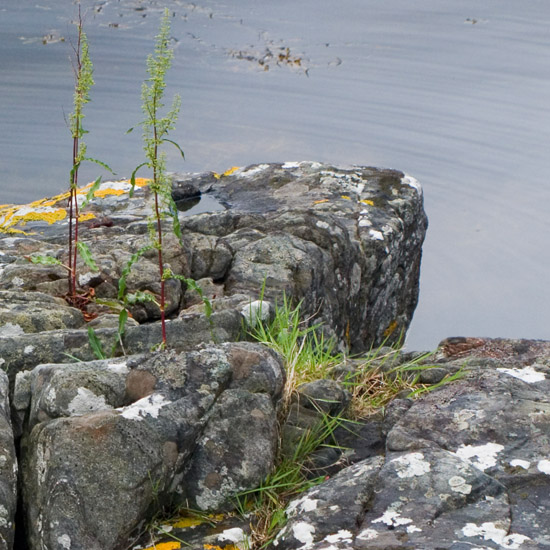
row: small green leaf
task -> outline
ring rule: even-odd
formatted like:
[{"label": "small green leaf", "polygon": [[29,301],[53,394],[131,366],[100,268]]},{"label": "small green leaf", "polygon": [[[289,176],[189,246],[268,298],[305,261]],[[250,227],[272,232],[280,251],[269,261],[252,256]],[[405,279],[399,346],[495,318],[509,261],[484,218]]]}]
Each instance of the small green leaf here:
[{"label": "small green leaf", "polygon": [[118,333],[118,337],[120,338],[124,335],[126,322],[128,318],[128,310],[126,309],[122,309],[119,314]]},{"label": "small green leaf", "polygon": [[115,173],[110,167],[110,166],[103,162],[97,159],[88,157],[86,157],[81,160],[91,162],[97,164],[108,171],[112,174],[114,175]]},{"label": "small green leaf", "polygon": [[81,210],[84,209],[93,198],[95,193],[99,187],[101,182],[101,176],[99,176],[94,182],[88,191],[84,200],[80,207]]},{"label": "small green leaf", "polygon": [[88,327],[88,333],[89,343],[92,350],[97,359],[106,359],[106,356],[103,350],[101,342],[97,336],[95,332],[92,327]]},{"label": "small green leaf", "polygon": [[163,142],[167,142],[172,144],[177,148],[181,155],[184,160],[185,158],[184,152],[182,149],[175,141],[165,138],[162,139]]},{"label": "small green leaf", "polygon": [[83,260],[89,268],[93,271],[100,271],[92,256],[89,248],[87,244],[79,240],[76,244],[79,253]]},{"label": "small green leaf", "polygon": [[129,194],[129,197],[132,198],[133,196],[136,183],[135,181],[136,177],[136,173],[137,173],[139,169],[148,164],[147,162],[143,162],[135,168],[131,175],[130,181],[131,187]]},{"label": "small green leaf", "polygon": [[27,256],[26,259],[35,264],[48,265],[60,265],[66,268],[62,262],[55,258],[51,256],[43,255],[34,255],[32,256]]}]

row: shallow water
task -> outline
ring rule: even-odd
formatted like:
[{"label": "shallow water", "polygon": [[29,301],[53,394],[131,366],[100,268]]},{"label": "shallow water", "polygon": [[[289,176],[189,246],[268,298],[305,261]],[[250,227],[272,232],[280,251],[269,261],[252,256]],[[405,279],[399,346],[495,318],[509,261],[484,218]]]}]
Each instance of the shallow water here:
[{"label": "shallow water", "polygon": [[[311,159],[342,164],[353,163],[397,168],[413,175],[423,184],[430,225],[423,255],[420,302],[406,343],[410,349],[432,349],[444,336],[457,335],[550,338],[549,220],[550,54],[550,7],[545,0],[425,0],[413,3],[408,0],[277,0],[221,0],[148,2],[111,0],[84,3],[96,81],[86,118],[88,153],[112,165],[118,175],[126,177],[142,159],[139,129],[126,136],[124,132],[141,120],[139,90],[144,73],[144,61],[157,31],[161,4],[174,10],[173,29],[175,57],[166,94],[181,93],[183,103],[180,120],[172,137],[185,148],[186,162],[171,151],[168,168],[175,171],[223,170],[256,162]],[[68,22],[77,13],[71,0],[10,0],[0,5],[0,202],[24,202],[65,190],[70,166],[71,142],[63,116],[71,111],[72,80],[69,39],[75,30]],[[83,183],[97,177],[95,165],[82,172]]]}]

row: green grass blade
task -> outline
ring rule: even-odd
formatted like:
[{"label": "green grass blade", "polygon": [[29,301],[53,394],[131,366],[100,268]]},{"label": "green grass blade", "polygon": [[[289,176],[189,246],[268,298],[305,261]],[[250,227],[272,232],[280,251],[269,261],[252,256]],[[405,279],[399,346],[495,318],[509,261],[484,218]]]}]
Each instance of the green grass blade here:
[{"label": "green grass blade", "polygon": [[106,359],[106,356],[103,350],[102,344],[92,327],[88,327],[88,333],[89,343],[92,350],[97,359]]}]

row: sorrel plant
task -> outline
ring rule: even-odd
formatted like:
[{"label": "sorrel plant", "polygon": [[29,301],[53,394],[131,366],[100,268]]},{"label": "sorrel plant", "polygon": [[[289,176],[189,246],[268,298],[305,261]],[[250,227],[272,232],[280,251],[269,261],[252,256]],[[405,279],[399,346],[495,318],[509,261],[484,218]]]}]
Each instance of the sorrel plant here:
[{"label": "sorrel plant", "polygon": [[[78,17],[76,24],[78,32],[76,45],[73,46],[74,54],[73,68],[75,81],[73,104],[74,109],[69,118],[69,125],[73,142],[72,151],[72,167],[70,173],[68,206],[69,210],[68,259],[67,265],[68,275],[68,300],[76,300],[77,258],[79,252],[88,266],[97,270],[87,245],[79,240],[79,207],[77,198],[78,190],[78,175],[81,164],[85,161],[93,162],[100,165],[112,173],[110,167],[101,161],[86,156],[87,148],[82,138],[86,132],[83,127],[84,107],[90,100],[90,90],[94,83],[93,76],[93,67],[89,53],[88,39],[83,29],[83,20],[79,4]],[[86,197],[86,202],[92,197],[101,180],[100,176],[92,186]]]},{"label": "sorrel plant", "polygon": [[144,118],[140,124],[143,128],[143,138],[146,161],[140,164],[134,171],[131,178],[132,192],[134,187],[136,173],[141,167],[146,167],[153,173],[150,187],[154,196],[154,207],[149,229],[150,239],[157,251],[160,282],[160,313],[162,332],[162,347],[166,347],[165,296],[165,282],[172,274],[164,268],[163,257],[163,236],[162,221],[167,214],[171,217],[174,232],[181,242],[181,234],[176,207],[171,195],[171,183],[166,174],[166,154],[159,150],[164,143],[170,143],[176,147],[184,158],[184,153],[179,145],[166,137],[175,126],[181,103],[180,97],[175,95],[170,110],[162,117],[161,112],[164,106],[163,99],[166,85],[165,80],[166,74],[172,64],[173,52],[169,47],[170,29],[170,11],[165,9],[156,41],[154,54],[150,54],[147,59],[147,72],[149,76],[142,85],[142,107]]}]

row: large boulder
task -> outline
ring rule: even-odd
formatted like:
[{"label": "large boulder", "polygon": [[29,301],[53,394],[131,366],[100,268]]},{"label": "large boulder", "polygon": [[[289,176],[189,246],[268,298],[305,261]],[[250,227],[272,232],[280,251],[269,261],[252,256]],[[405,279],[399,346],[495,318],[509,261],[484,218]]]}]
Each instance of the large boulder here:
[{"label": "large boulder", "polygon": [[[403,550],[412,548],[465,550],[470,548],[531,550],[550,548],[550,527],[547,520],[550,506],[550,342],[472,339],[451,339],[442,343],[438,364],[452,375],[462,368],[464,378],[434,390],[406,406],[397,406],[387,438],[385,458],[368,458],[342,471],[326,483],[314,489],[287,508],[289,523],[276,542],[278,548],[333,550],[342,548]],[[348,495],[350,515],[341,515],[338,497]]]},{"label": "large boulder", "polygon": [[[219,504],[230,500],[237,492],[254,488],[272,468],[277,437],[276,409],[284,381],[282,367],[277,357],[260,346],[252,344],[229,344],[223,347],[209,347],[186,353],[167,352],[70,365],[48,364],[18,374],[14,396],[23,425],[22,451],[23,471],[22,483],[28,540],[31,549],[103,550],[125,548],[134,532],[169,502],[176,503],[180,495],[192,494],[197,503]],[[211,478],[221,465],[214,460],[217,450],[213,446],[226,442],[222,457],[229,466],[223,470],[224,487],[221,496],[212,500]],[[243,449],[231,437],[229,426],[239,424],[239,441],[257,451],[247,459],[242,458]],[[250,385],[241,381],[244,368],[256,382]],[[206,455],[211,456],[204,472],[200,468]],[[199,470],[202,478],[189,477],[188,472]]]},{"label": "large boulder", "polygon": [[[254,165],[222,175],[207,173],[174,177],[174,197],[181,197],[180,189],[196,189],[202,203],[213,206],[210,212],[192,216],[192,210],[180,212],[179,219],[183,233],[183,243],[174,236],[167,219],[164,224],[164,264],[177,276],[210,281],[208,294],[215,309],[242,309],[242,301],[255,302],[263,290],[266,301],[281,301],[284,293],[297,302],[302,300],[303,314],[322,324],[327,335],[335,337],[340,347],[360,352],[385,340],[397,341],[407,329],[417,302],[421,248],[427,226],[420,187],[414,179],[397,171],[360,167],[341,168],[317,162]],[[126,278],[128,294],[139,290],[157,297],[160,290],[156,250],[144,248],[149,244],[147,217],[152,213],[151,189],[142,181],[133,198],[129,199],[129,182],[104,182],[84,211],[89,220],[81,224],[80,239],[88,245],[99,269],[95,273],[79,258],[77,262],[78,283],[90,296],[112,301],[117,299],[119,281],[133,253],[141,255]],[[63,296],[67,291],[67,271],[61,266],[29,263],[31,256],[48,255],[63,263],[66,255],[67,220],[65,201],[61,196],[20,208],[0,227],[14,235],[0,235],[0,289],[37,294],[28,301],[44,301],[41,293]],[[178,279],[166,281],[167,314],[174,317],[199,310],[196,296]],[[82,320],[61,306],[58,313],[38,314],[33,325],[36,330],[75,329]],[[152,301],[130,308],[139,324],[159,319],[158,305]],[[30,351],[24,365],[50,361],[38,348],[35,359]],[[93,301],[87,305],[90,316],[109,312]],[[8,329],[23,325],[5,316]],[[23,332],[30,332],[32,323],[25,320]],[[39,346],[49,349],[56,344],[47,341]],[[65,335],[56,334],[52,339],[66,339]],[[7,341],[0,341],[0,353]]]}]

